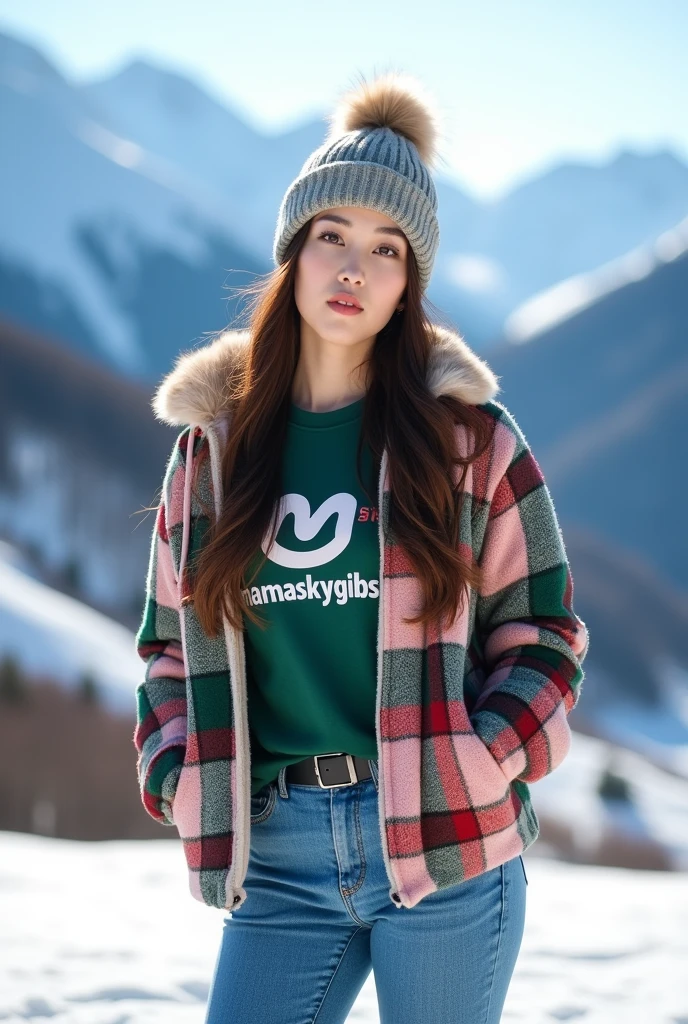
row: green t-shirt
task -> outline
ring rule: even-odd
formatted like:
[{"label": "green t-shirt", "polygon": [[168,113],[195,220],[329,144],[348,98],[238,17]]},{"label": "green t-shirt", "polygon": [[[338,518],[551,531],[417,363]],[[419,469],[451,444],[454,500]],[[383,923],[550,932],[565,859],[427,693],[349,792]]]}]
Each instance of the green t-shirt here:
[{"label": "green t-shirt", "polygon": [[[283,495],[280,508],[281,520],[272,551],[252,585],[242,592],[268,626],[263,631],[244,616],[249,728],[253,795],[268,782],[276,780],[281,767],[315,754],[341,751],[367,758],[377,757],[375,722],[379,564],[377,481],[372,478],[372,453],[366,443],[361,454],[362,476],[376,504],[372,505],[356,476],[356,456],[364,398],[344,407],[326,412],[311,412],[291,404],[282,465]],[[262,556],[258,554],[248,569],[248,581]]]}]

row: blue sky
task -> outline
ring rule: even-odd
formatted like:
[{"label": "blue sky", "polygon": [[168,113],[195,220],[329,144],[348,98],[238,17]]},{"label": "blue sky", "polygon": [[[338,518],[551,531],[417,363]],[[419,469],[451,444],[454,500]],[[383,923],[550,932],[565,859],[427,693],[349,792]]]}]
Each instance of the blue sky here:
[{"label": "blue sky", "polygon": [[113,5],[94,4],[92,0],[0,0],[0,29],[37,46],[69,78],[79,80],[111,74],[135,57],[187,74],[256,127],[271,133],[328,112],[340,91],[353,84],[355,77],[397,68],[417,75],[434,95],[444,118],[443,170],[474,196],[490,199],[565,159],[602,164],[623,147],[645,152],[668,147],[688,163],[688,76],[685,53],[688,30],[688,4],[682,0],[471,0],[392,0],[355,0],[336,6],[310,0],[235,3],[230,0],[194,0],[194,4],[156,0],[120,0]]}]

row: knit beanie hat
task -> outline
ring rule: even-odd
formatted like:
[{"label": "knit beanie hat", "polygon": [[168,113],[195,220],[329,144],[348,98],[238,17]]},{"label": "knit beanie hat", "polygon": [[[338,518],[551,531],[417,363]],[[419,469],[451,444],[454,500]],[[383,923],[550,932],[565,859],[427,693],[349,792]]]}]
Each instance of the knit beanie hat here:
[{"label": "knit beanie hat", "polygon": [[416,80],[400,72],[389,72],[344,94],[329,120],[331,127],[325,142],[310,155],[282,198],[273,245],[273,260],[278,265],[284,262],[287,246],[298,230],[317,213],[338,206],[372,207],[393,219],[404,232],[417,260],[422,292],[427,288],[439,242],[436,189],[429,169],[435,162],[439,120],[435,109]]}]

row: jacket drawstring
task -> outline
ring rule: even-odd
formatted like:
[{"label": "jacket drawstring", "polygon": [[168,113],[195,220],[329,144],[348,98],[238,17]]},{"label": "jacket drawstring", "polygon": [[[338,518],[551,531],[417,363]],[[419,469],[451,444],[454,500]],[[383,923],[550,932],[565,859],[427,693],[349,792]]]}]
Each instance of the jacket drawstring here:
[{"label": "jacket drawstring", "polygon": [[183,598],[183,580],[187,557],[189,542],[191,510],[191,490],[193,459],[193,449],[195,434],[195,425],[191,423],[187,443],[182,520],[183,524],[182,543],[180,558],[179,576],[180,598]]}]

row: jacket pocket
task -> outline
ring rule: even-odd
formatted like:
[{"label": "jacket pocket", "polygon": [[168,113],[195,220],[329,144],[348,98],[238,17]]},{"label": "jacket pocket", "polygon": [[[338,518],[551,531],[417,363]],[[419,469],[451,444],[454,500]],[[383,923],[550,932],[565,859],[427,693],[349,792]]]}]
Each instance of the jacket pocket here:
[{"label": "jacket pocket", "polygon": [[457,759],[460,764],[468,793],[470,806],[477,807],[503,802],[507,797],[511,788],[511,784],[487,745],[476,732],[467,713],[463,724],[466,731],[457,736],[455,743]]}]

